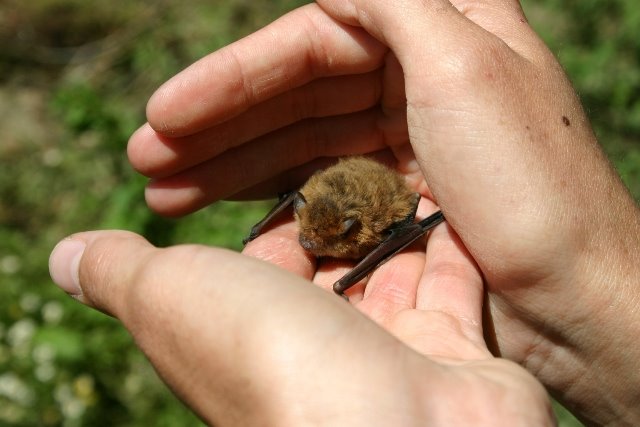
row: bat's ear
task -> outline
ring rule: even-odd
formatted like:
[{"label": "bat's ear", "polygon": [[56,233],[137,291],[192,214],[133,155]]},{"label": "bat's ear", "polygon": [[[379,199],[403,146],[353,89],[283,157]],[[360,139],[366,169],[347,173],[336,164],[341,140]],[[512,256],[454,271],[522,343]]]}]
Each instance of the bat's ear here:
[{"label": "bat's ear", "polygon": [[293,203],[293,207],[295,212],[298,213],[300,209],[304,208],[306,206],[307,202],[304,196],[299,192],[298,191],[294,197]]}]

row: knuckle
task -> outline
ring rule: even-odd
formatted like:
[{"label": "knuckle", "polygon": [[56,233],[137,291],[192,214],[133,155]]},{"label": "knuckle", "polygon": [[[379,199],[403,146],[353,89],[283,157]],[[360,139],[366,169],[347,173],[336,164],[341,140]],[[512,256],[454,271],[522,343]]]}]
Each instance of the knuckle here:
[{"label": "knuckle", "polygon": [[435,75],[446,76],[448,80],[459,87],[472,87],[476,88],[480,85],[492,85],[504,79],[513,66],[513,52],[500,40],[494,37],[484,37],[477,42],[467,44],[448,55],[446,60],[439,62],[439,67],[444,68],[436,71]]},{"label": "knuckle", "polygon": [[93,306],[97,308],[115,315],[120,304],[117,298],[121,286],[120,273],[122,267],[119,263],[122,248],[126,246],[132,238],[140,238],[132,233],[124,232],[117,232],[117,234],[112,233],[101,235],[89,242],[87,248],[84,252],[79,267],[79,276],[84,299]]}]

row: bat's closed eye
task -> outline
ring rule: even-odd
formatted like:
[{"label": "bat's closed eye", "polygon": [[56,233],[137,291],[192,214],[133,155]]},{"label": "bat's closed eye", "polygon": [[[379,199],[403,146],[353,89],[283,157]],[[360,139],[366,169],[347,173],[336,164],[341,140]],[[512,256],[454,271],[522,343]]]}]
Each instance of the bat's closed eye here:
[{"label": "bat's closed eye", "polygon": [[341,225],[341,233],[343,236],[347,234],[352,228],[353,226],[356,222],[356,218],[349,218],[345,220],[344,220]]}]

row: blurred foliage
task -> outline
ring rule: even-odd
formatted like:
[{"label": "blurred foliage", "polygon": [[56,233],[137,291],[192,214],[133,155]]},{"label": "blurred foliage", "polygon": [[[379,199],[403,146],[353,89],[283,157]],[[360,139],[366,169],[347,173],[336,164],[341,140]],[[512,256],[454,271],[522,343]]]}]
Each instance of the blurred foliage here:
[{"label": "blurred foliage", "polygon": [[76,231],[99,228],[121,228],[141,233],[160,245],[189,242],[240,248],[241,237],[265,210],[265,203],[220,203],[180,221],[167,220],[150,213],[143,200],[144,179],[129,168],[125,148],[129,136],[144,120],[145,103],[155,88],[190,62],[264,25],[298,4],[294,1],[191,1],[187,7],[179,1],[133,1],[87,2],[83,0],[40,0],[27,2],[0,1],[0,261],[0,425],[33,426],[170,426],[202,425],[159,381],[154,371],[118,322],[80,306],[50,284],[47,266],[48,254],[59,238]]},{"label": "blurred foliage", "polygon": [[[88,2],[81,0],[0,0],[0,283],[0,425],[31,426],[146,426],[201,425],[166,389],[118,322],[73,302],[50,284],[47,268],[48,254],[58,239],[75,231],[98,228],[122,228],[142,233],[158,245],[191,242],[239,248],[241,237],[265,209],[264,203],[220,203],[181,220],[160,219],[146,208],[143,198],[144,181],[127,164],[125,148],[129,136],[144,120],[145,101],[161,83],[196,59],[266,24],[304,0],[193,0],[186,5],[175,0]],[[602,144],[636,198],[640,200],[640,9],[635,0],[528,0],[523,4],[532,25],[540,32],[563,63],[579,91]],[[561,426],[580,425],[559,408]]]}]

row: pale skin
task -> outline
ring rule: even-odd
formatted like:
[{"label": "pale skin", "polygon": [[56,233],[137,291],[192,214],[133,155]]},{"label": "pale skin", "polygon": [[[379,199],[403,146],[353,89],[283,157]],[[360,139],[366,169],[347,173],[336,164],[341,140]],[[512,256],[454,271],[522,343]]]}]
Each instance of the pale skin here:
[{"label": "pale skin", "polygon": [[264,29],[199,61],[161,87],[148,103],[148,122],[130,139],[129,156],[135,168],[153,178],[146,195],[150,207],[169,216],[188,213],[218,199],[252,197],[294,188],[328,157],[371,153],[392,162],[423,197],[417,216],[442,208],[448,223],[434,228],[426,246],[417,246],[376,270],[365,287],[349,293],[354,309],[330,293],[308,284],[309,279],[325,288],[348,269],[348,263],[316,265],[298,244],[294,223],[287,221],[249,244],[243,256],[219,249],[187,246],[158,250],[136,236],[122,232],[78,233],[55,250],[50,262],[53,279],[76,298],[121,320],[173,390],[205,420],[222,425],[389,425],[551,425],[549,404],[540,382],[587,423],[599,425],[640,425],[639,319],[640,213],[598,146],[575,93],[555,59],[527,24],[517,1],[326,0],[296,10]]}]

